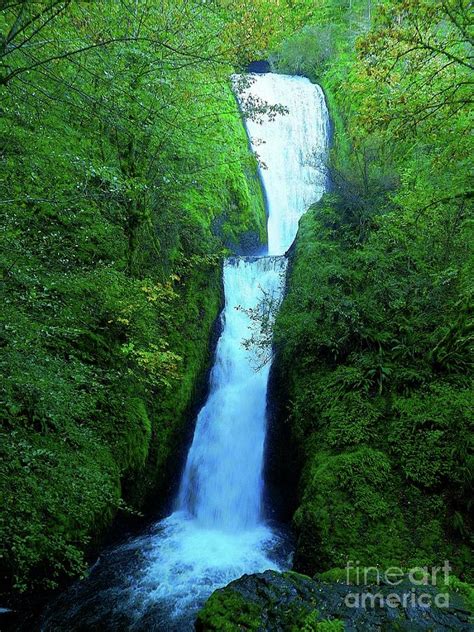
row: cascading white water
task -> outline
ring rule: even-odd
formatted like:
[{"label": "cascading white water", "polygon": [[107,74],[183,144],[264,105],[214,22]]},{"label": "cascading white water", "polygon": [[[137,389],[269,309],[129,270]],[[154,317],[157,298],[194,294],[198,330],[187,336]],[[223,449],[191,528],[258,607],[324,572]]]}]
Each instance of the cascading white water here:
[{"label": "cascading white water", "polygon": [[264,450],[266,396],[269,368],[268,364],[256,371],[251,355],[241,344],[249,335],[249,318],[247,310],[255,308],[264,296],[276,305],[281,300],[286,261],[282,256],[295,238],[299,219],[309,205],[321,197],[324,187],[323,159],[327,142],[327,113],[322,89],[305,78],[271,74],[251,76],[251,84],[239,97],[243,103],[249,96],[256,96],[271,105],[280,104],[288,111],[264,125],[248,120],[247,127],[251,142],[265,166],[262,175],[268,202],[268,257],[232,257],[224,263],[225,308],[223,314],[223,332],[218,342],[209,398],[199,414],[179,493],[178,508],[194,517],[198,525],[236,531],[252,528],[261,523],[263,448]]},{"label": "cascading white water", "polygon": [[325,183],[324,163],[329,133],[329,118],[322,89],[304,77],[270,74],[252,75],[253,82],[240,98],[244,101],[249,95],[256,96],[269,104],[279,104],[287,108],[287,115],[277,115],[275,120],[261,124],[252,120],[247,121],[247,128],[253,149],[258,155],[263,167],[261,171],[268,202],[268,251],[270,255],[281,255],[292,245],[297,232],[299,219],[312,203],[320,199],[324,191]]},{"label": "cascading white water", "polygon": [[[255,370],[255,359],[242,342],[251,335],[252,322],[248,311],[256,308],[264,295],[278,305],[282,297],[286,259],[283,255],[295,238],[299,219],[309,205],[321,197],[325,185],[321,167],[328,136],[328,115],[321,89],[304,78],[270,74],[252,76],[252,84],[239,98],[243,100],[250,95],[272,104],[283,104],[289,112],[263,124],[248,121],[247,126],[251,142],[265,165],[261,172],[268,202],[268,257],[230,257],[224,264],[225,307],[221,317],[223,328],[217,346],[208,399],[198,415],[195,432],[183,475],[174,513],[156,525],[153,533],[115,550],[115,556],[140,556],[139,571],[120,574],[122,585],[111,586],[105,571],[106,597],[113,604],[113,617],[109,619],[110,628],[101,622],[101,630],[116,629],[115,619],[123,626],[124,616],[129,630],[193,630],[192,616],[212,592],[243,574],[281,567],[274,554],[281,542],[281,536],[265,522],[262,510],[262,478],[266,423],[265,414],[269,364]],[[89,598],[86,590],[81,609],[72,610],[72,617],[92,625],[97,624],[88,605],[96,598],[92,582]],[[47,630],[75,630],[71,621],[68,628],[59,627],[57,618]],[[112,560],[107,568],[110,573],[121,564]]]},{"label": "cascading white water", "polygon": [[253,360],[251,351],[245,349],[241,342],[249,335],[249,318],[247,310],[257,307],[263,293],[278,302],[281,297],[285,262],[283,257],[229,258],[224,265],[225,308],[223,314],[223,332],[217,344],[215,364],[212,371],[210,394],[198,417],[194,438],[189,453],[179,496],[178,507],[192,514],[200,525],[236,531],[255,527],[261,520],[262,470],[265,429],[266,392],[269,368],[268,363],[256,372],[257,357]]}]

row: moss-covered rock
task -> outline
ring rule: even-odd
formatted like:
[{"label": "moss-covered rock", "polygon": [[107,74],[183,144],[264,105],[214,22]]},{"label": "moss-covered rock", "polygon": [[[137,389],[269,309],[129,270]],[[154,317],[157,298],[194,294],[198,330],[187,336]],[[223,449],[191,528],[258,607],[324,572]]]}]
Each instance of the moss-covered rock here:
[{"label": "moss-covered rock", "polygon": [[318,602],[317,586],[309,577],[291,572],[280,574],[273,571],[268,571],[262,574],[246,575],[231,583],[226,588],[215,591],[197,617],[196,630],[203,632],[224,630],[229,631],[243,629],[258,631],[264,630],[298,632],[304,629],[321,629],[317,627],[311,627],[313,619],[316,626],[322,621],[316,609]]},{"label": "moss-covered rock", "polygon": [[394,586],[382,581],[361,585],[346,583],[344,575],[337,581],[328,581],[326,577],[313,580],[309,577],[292,572],[281,573],[267,571],[261,574],[245,575],[222,589],[215,591],[199,614],[195,626],[198,632],[235,632],[242,630],[265,632],[376,632],[382,630],[386,632],[417,632],[433,630],[444,632],[451,630],[467,631],[472,629],[469,610],[464,599],[458,594],[429,586],[415,585],[406,577],[401,579],[398,585]]}]

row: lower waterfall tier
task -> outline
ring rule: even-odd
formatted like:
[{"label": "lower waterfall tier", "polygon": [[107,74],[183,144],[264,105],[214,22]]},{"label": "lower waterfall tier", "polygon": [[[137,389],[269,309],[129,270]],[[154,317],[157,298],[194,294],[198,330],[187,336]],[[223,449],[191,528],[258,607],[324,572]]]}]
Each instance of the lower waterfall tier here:
[{"label": "lower waterfall tier", "polygon": [[261,356],[269,353],[268,341],[260,338],[250,343],[254,326],[269,308],[272,315],[281,302],[286,264],[285,257],[239,258],[233,257],[226,261],[224,267],[225,307],[222,316],[223,331],[217,346],[215,361],[211,376],[210,396],[198,416],[194,438],[189,452],[178,501],[178,507],[189,512],[203,526],[234,530],[254,528],[262,519],[262,476],[266,418],[266,397],[269,369],[269,362]]}]

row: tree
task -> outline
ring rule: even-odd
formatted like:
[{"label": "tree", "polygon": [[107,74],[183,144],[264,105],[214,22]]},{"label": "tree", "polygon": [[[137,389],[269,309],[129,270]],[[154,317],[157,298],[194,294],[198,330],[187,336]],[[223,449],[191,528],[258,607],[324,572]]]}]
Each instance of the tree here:
[{"label": "tree", "polygon": [[[398,0],[382,4],[373,31],[359,42],[359,52],[372,86],[381,85],[383,108],[377,108],[380,123],[395,122],[401,135],[407,127],[415,129],[426,121],[433,126],[438,125],[441,120],[467,112],[472,104],[472,94],[474,62],[474,22],[472,18],[471,3],[467,0],[443,0],[434,3],[427,0]],[[467,118],[464,122],[466,130],[469,123]]]}]

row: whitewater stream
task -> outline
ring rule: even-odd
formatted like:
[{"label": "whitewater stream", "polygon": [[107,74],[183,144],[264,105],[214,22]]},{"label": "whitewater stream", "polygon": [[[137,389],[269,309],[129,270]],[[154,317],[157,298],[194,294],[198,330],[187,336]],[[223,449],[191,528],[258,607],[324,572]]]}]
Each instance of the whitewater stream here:
[{"label": "whitewater stream", "polygon": [[239,97],[243,102],[249,95],[286,108],[287,112],[260,123],[248,120],[247,128],[251,143],[262,163],[261,175],[268,203],[268,253],[262,256],[230,257],[224,263],[225,306],[221,315],[222,332],[217,344],[207,400],[198,415],[173,513],[141,536],[103,553],[85,580],[77,583],[49,608],[41,629],[49,632],[102,630],[106,631],[192,630],[196,612],[212,592],[244,574],[289,567],[288,548],[283,531],[266,520],[263,504],[264,487],[263,474],[266,422],[266,406],[269,363],[263,364],[255,350],[242,343],[252,335],[252,321],[247,310],[256,310],[265,295],[277,307],[282,298],[286,265],[285,253],[295,239],[299,219],[309,205],[320,198],[324,189],[324,176],[321,168],[328,137],[328,116],[322,90],[304,78],[269,74],[251,75],[251,85]]}]

